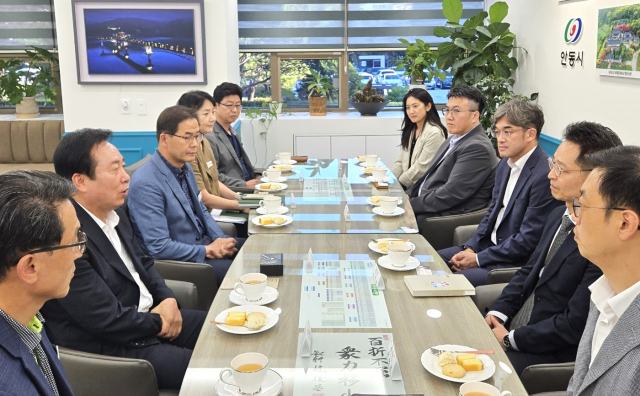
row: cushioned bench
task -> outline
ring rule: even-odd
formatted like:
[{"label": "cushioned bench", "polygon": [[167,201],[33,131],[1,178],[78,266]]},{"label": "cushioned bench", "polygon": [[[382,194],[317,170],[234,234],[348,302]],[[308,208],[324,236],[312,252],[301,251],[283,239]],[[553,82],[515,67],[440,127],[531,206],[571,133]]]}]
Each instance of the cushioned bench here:
[{"label": "cushioned bench", "polygon": [[53,171],[53,154],[64,132],[64,120],[39,120],[22,120],[0,121],[0,172],[17,169],[32,169]]}]

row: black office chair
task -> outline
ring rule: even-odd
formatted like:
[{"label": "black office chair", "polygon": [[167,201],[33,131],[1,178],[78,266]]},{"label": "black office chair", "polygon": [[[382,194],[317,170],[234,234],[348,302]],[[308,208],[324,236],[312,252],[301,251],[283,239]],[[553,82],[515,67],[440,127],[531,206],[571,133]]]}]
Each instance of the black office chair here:
[{"label": "black office chair", "polygon": [[457,227],[467,225],[476,225],[481,222],[488,209],[488,207],[477,211],[464,214],[445,216],[440,216],[428,218],[419,225],[419,233],[424,236],[434,249],[438,250],[450,247],[456,245],[453,241],[454,232]]}]

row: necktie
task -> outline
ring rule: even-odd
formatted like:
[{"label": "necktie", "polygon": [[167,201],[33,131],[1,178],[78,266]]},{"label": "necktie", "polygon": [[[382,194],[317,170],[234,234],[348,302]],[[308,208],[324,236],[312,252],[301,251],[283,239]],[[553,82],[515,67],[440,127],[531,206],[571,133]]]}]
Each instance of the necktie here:
[{"label": "necktie", "polygon": [[[545,268],[549,263],[569,234],[574,227],[573,223],[568,215],[564,215],[562,221],[560,228],[552,244],[545,260],[544,264]],[[527,325],[530,319],[534,304],[534,297],[535,293],[532,292],[523,305],[520,310],[511,321],[510,330],[514,330],[520,327]]]},{"label": "necktie", "polygon": [[34,348],[33,352],[40,367],[53,391],[56,396],[59,395],[54,376],[51,369],[48,358],[43,348],[40,343]]}]

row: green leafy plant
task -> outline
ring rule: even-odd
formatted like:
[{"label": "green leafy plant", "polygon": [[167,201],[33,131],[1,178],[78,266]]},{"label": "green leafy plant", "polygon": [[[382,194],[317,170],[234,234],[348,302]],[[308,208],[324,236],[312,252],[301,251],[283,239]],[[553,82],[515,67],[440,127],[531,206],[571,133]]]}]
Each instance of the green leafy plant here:
[{"label": "green leafy plant", "polygon": [[489,12],[483,11],[468,19],[464,23],[460,24],[463,11],[462,1],[458,0],[443,0],[443,14],[448,20],[444,27],[436,27],[433,34],[438,37],[448,37],[452,40],[438,44],[437,67],[444,70],[451,68],[453,77],[452,85],[466,84],[473,85],[489,75],[505,78],[509,78],[518,65],[516,58],[510,55],[514,47],[515,34],[509,30],[510,24],[502,22],[508,13],[508,6],[506,2],[500,1],[495,3],[489,8]]},{"label": "green leafy plant", "polygon": [[14,57],[4,61],[0,59],[0,97],[6,97],[9,102],[13,105],[17,105],[21,102],[23,97],[30,97],[42,93],[46,101],[55,103],[56,97],[55,87],[58,83],[51,73],[50,65],[54,65],[58,63],[57,59],[50,51],[32,46],[33,50],[25,50],[28,60]]},{"label": "green leafy plant", "polygon": [[284,103],[281,103],[274,101],[269,102],[263,102],[261,108],[250,108],[245,111],[245,115],[249,118],[252,129],[254,128],[253,121],[257,120],[263,127],[260,133],[261,137],[265,137],[271,124],[273,120],[278,118],[278,108],[282,106],[280,110],[284,110],[288,104]]},{"label": "green leafy plant", "polygon": [[375,89],[372,88],[372,80],[371,78],[362,91],[359,91],[354,94],[352,100],[357,103],[380,103],[385,101],[384,95],[375,94]]},{"label": "green leafy plant", "polygon": [[406,69],[405,74],[411,76],[411,83],[420,83],[423,81],[428,81],[436,77],[440,78],[441,80],[445,80],[445,73],[441,70],[435,68],[437,56],[437,51],[431,51],[430,45],[420,39],[416,39],[416,43],[412,43],[405,39],[401,38],[398,40],[407,46],[404,59],[399,60],[396,70]]},{"label": "green leafy plant", "polygon": [[326,97],[329,102],[332,103],[331,93],[334,89],[330,79],[327,77],[323,76],[318,72],[310,70],[312,77],[310,82],[307,88],[310,96],[315,97]]},{"label": "green leafy plant", "polygon": [[496,76],[488,75],[474,85],[484,94],[486,102],[485,111],[480,116],[480,122],[485,130],[489,130],[493,125],[495,112],[499,106],[513,99],[519,99],[525,101],[536,101],[538,97],[538,93],[534,93],[529,96],[514,93],[513,88],[514,80]]}]

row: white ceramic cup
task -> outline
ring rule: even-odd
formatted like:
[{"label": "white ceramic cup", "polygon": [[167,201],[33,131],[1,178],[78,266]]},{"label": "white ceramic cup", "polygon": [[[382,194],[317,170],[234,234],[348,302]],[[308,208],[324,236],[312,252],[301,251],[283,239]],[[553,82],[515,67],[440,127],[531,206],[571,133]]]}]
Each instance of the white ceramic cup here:
[{"label": "white ceramic cup", "polygon": [[372,155],[365,155],[365,162],[367,166],[374,166],[377,164],[378,160],[378,155],[370,154]]},{"label": "white ceramic cup", "polygon": [[408,244],[404,243],[398,243],[396,244],[389,244],[387,248],[388,252],[388,256],[391,261],[393,266],[398,267],[404,267],[412,252],[411,248]]},{"label": "white ceramic cup", "polygon": [[387,171],[388,169],[385,167],[373,167],[372,170],[372,175],[375,181],[380,182],[386,177]]},{"label": "white ceramic cup", "polygon": [[382,196],[381,198],[380,196],[380,201],[379,205],[383,213],[388,214],[393,214],[398,204],[398,200],[396,197]]},{"label": "white ceramic cup", "polygon": [[281,152],[276,155],[276,159],[280,161],[283,164],[287,164],[290,162],[292,154],[289,152]]},{"label": "white ceramic cup", "polygon": [[259,203],[260,207],[264,208],[268,214],[277,214],[279,209],[281,205],[281,197],[273,195],[266,195]]},{"label": "white ceramic cup", "polygon": [[[238,387],[242,394],[255,394],[259,392],[268,372],[268,358],[264,355],[259,353],[251,352],[238,355],[231,361],[231,368],[224,369],[220,373],[220,380],[226,384]],[[253,371],[237,370],[247,364],[261,366]],[[225,375],[228,371],[235,384],[228,383],[229,378],[225,379]]]},{"label": "white ceramic cup", "polygon": [[486,394],[488,396],[513,396],[512,392],[506,391],[500,392],[497,388],[489,384],[482,382],[469,382],[461,385],[459,391],[459,396],[464,396],[468,395],[473,392]]},{"label": "white ceramic cup", "polygon": [[246,297],[248,301],[252,302],[259,301],[265,290],[267,285],[267,275],[260,273],[248,273],[241,276],[238,281],[234,286],[234,290],[238,293]]},{"label": "white ceramic cup", "polygon": [[281,170],[277,169],[268,169],[264,171],[263,171],[262,175],[267,178],[270,182],[278,182],[281,176]]}]

